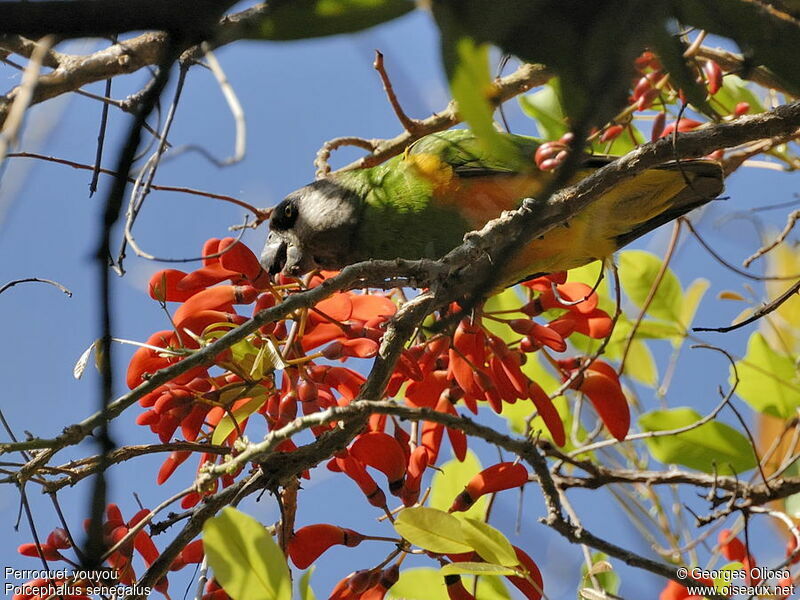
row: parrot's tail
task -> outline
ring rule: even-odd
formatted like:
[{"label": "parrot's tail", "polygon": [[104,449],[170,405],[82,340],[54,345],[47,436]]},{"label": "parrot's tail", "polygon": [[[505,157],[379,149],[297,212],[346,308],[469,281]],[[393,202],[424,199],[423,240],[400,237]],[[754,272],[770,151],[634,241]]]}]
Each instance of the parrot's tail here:
[{"label": "parrot's tail", "polygon": [[665,203],[669,207],[659,214],[637,225],[627,232],[615,237],[618,249],[658,227],[676,219],[695,209],[717,198],[722,192],[724,188],[723,180],[724,176],[721,165],[715,161],[700,159],[696,160],[685,160],[678,163],[671,163],[658,167],[659,170],[667,170],[679,172],[686,184],[684,188]]}]

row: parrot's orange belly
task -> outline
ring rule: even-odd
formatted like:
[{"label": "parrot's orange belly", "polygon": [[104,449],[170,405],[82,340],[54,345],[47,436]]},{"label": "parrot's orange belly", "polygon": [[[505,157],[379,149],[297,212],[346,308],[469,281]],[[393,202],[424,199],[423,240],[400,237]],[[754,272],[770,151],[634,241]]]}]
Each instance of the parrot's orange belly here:
[{"label": "parrot's orange belly", "polygon": [[[503,268],[505,281],[518,280],[535,273],[547,273],[575,268],[610,255],[616,250],[613,240],[603,235],[593,223],[591,218],[593,211],[591,206],[587,211],[570,221],[568,226],[560,226],[550,231],[542,238],[533,240],[517,251]],[[546,182],[537,171],[538,177],[527,175],[517,175],[461,178],[456,189],[438,199],[439,203],[453,209],[468,222],[473,229],[479,229],[489,221],[497,217],[504,211],[517,209],[523,198],[534,197],[540,194]],[[579,174],[576,179],[580,179],[585,174]]]},{"label": "parrot's orange belly", "polygon": [[[536,273],[548,273],[572,269],[610,256],[618,249],[617,238],[669,209],[673,200],[686,186],[683,175],[677,170],[651,169],[617,184],[564,225],[554,228],[541,238],[534,240],[518,250],[502,268],[504,282],[514,282]],[[507,210],[516,209],[523,198],[539,196],[549,177],[543,177],[541,171],[528,175],[497,175],[489,177],[463,177],[436,201],[451,205],[474,229],[478,229]],[[593,170],[582,170],[572,179],[573,184],[591,174]]]}]

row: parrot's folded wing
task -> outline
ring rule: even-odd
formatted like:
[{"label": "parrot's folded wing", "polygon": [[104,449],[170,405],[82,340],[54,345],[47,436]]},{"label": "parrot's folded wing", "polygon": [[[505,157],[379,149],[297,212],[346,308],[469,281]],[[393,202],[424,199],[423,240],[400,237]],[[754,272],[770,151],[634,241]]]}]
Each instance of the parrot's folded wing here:
[{"label": "parrot's folded wing", "polygon": [[720,164],[714,161],[698,159],[699,160],[685,160],[678,163],[668,163],[657,168],[665,170],[679,171],[684,177],[686,185],[682,190],[669,201],[670,206],[667,210],[635,227],[628,232],[617,237],[617,246],[622,247],[658,227],[678,218],[718,197],[724,189],[723,181],[724,175]]}]

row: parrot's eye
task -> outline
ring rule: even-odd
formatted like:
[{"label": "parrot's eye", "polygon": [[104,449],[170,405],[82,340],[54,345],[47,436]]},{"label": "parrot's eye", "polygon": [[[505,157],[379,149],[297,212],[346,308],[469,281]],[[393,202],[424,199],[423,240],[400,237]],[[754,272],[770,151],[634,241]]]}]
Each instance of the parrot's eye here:
[{"label": "parrot's eye", "polygon": [[298,212],[297,207],[292,200],[287,199],[283,201],[274,209],[271,220],[271,228],[284,231],[293,227],[298,216]]}]

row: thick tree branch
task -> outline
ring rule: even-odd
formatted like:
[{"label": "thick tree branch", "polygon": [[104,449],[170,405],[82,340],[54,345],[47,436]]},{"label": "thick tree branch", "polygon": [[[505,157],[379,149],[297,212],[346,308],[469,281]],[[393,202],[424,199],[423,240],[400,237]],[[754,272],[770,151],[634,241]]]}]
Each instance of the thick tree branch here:
[{"label": "thick tree branch", "polygon": [[[26,23],[35,21],[40,11],[46,14],[55,5],[61,5],[69,11],[91,10],[102,14],[95,16],[95,24],[80,27],[100,27],[100,19],[107,26],[104,32],[70,34],[70,20],[59,26],[59,21],[49,17],[33,25],[65,37],[80,37],[84,35],[108,35],[138,30],[154,30],[120,42],[89,55],[71,55],[50,51],[44,64],[55,69],[40,77],[31,104],[36,104],[68,92],[75,91],[88,84],[121,75],[133,73],[144,67],[156,65],[166,48],[167,38],[165,31],[180,31],[186,58],[201,55],[196,34],[201,31],[206,33],[212,49],[249,35],[267,9],[263,3],[241,12],[224,17],[213,30],[208,22],[200,30],[201,21],[192,21],[199,16],[204,24],[210,14],[203,11],[203,4],[209,5],[214,18],[234,2],[227,1],[205,0],[196,7],[177,2],[160,2],[156,0],[143,0],[142,4],[161,7],[154,14],[133,8],[130,0],[114,0],[124,5],[120,12],[134,15],[130,21],[115,14],[108,0],[81,0],[66,2],[0,2],[0,31],[9,33],[0,37],[0,47],[29,57],[36,43],[14,34],[25,34]],[[0,125],[5,118],[9,107],[20,88],[15,88],[0,98]],[[110,21],[115,21],[117,26],[111,27]],[[38,35],[29,30],[27,35]],[[13,12],[9,20],[4,17]],[[175,29],[173,20],[180,26]],[[179,23],[186,17],[187,23]],[[60,6],[53,10],[63,10]]]}]

